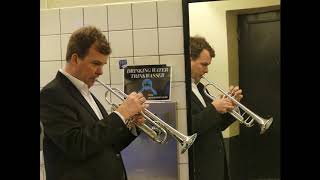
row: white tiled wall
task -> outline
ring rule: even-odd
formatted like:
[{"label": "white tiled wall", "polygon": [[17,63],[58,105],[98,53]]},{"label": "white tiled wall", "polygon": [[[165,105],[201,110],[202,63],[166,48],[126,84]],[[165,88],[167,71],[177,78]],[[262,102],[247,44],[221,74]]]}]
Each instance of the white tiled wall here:
[{"label": "white tiled wall", "polygon": [[46,84],[52,79],[55,77],[57,70],[61,68],[61,61],[42,61],[44,62],[40,62],[40,87],[42,87]]},{"label": "white tiled wall", "polygon": [[160,64],[166,64],[172,67],[173,70],[174,68],[174,71],[172,71],[172,81],[176,82],[177,81],[185,81],[185,68],[184,55],[182,54],[180,55],[166,55],[160,56]]},{"label": "white tiled wall", "polygon": [[132,30],[125,30],[123,31],[110,31],[109,33],[109,37],[110,45],[112,49],[112,53],[111,53],[110,57],[118,57],[133,56],[133,45]]},{"label": "white tiled wall", "polygon": [[40,34],[43,35],[56,34],[60,34],[60,26],[59,11],[58,9],[54,9],[52,10],[40,11],[40,17],[41,15],[40,24]]},{"label": "white tiled wall", "polygon": [[61,56],[60,39],[60,35],[43,35],[45,36],[40,36],[40,60],[43,61],[57,60],[61,60]]},{"label": "white tiled wall", "polygon": [[159,56],[135,56],[134,59],[134,64],[137,65],[146,65],[159,64]]},{"label": "white tiled wall", "polygon": [[[40,88],[53,79],[58,69],[63,67],[65,63],[65,57],[67,45],[70,36],[73,31],[85,25],[93,25],[101,29],[109,41],[112,49],[112,53],[107,64],[104,67],[104,73],[99,79],[113,87],[123,88],[123,72],[119,68],[118,62],[122,59],[127,59],[129,65],[156,64],[166,64],[172,66],[172,75],[171,100],[177,102],[177,108],[178,130],[187,135],[186,115],[185,69],[183,42],[182,7],[181,0],[170,0],[168,1],[157,1],[117,4],[107,4],[98,6],[78,7],[56,9],[44,10],[40,11],[40,20],[41,24],[40,28]],[[187,152],[181,156],[179,146],[179,180],[188,180],[188,157]],[[100,101],[109,113],[110,111],[110,105],[104,99],[105,88],[100,85],[96,84],[90,89]],[[113,97],[115,104],[121,102]]]},{"label": "white tiled wall", "polygon": [[183,45],[184,44],[180,42],[183,42],[183,28],[181,27],[172,27],[168,28],[159,28],[159,54],[163,55],[168,54],[183,54],[184,50]]},{"label": "white tiled wall", "polygon": [[107,7],[105,6],[93,6],[89,7],[85,7],[83,8],[84,16],[84,25],[93,25],[99,28],[103,31],[107,31],[108,29],[108,24],[107,11]]},{"label": "white tiled wall", "polygon": [[84,22],[83,21],[83,8],[66,8],[64,9],[60,9],[60,17],[61,29],[61,33],[71,33],[79,28],[83,26]]},{"label": "white tiled wall", "polygon": [[137,56],[157,55],[158,55],[158,34],[157,29],[138,29],[140,30],[135,30],[133,31],[134,41],[134,55]]},{"label": "white tiled wall", "polygon": [[117,30],[123,30],[132,29],[132,17],[131,4],[127,3],[129,4],[123,4],[109,5],[107,6],[108,10],[108,23],[109,29],[110,31]]},{"label": "white tiled wall", "polygon": [[133,23],[133,27],[134,29],[149,28],[157,28],[157,3],[155,2],[149,2],[145,3],[138,3],[132,4]]},{"label": "white tiled wall", "polygon": [[172,0],[174,1],[160,1],[157,3],[158,9],[158,27],[170,27],[177,26],[181,27],[183,26],[182,13],[182,8],[181,1],[176,1]]}]

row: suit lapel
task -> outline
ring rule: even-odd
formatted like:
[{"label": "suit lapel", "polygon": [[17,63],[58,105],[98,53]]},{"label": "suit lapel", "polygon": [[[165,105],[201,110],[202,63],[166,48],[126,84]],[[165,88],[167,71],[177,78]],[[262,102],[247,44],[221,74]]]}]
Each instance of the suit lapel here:
[{"label": "suit lapel", "polygon": [[66,77],[60,72],[58,72],[56,77],[64,83],[61,83],[67,87],[67,92],[71,94],[71,96],[72,96],[79,101],[80,104],[85,107],[85,108],[91,115],[95,120],[99,120],[99,118],[98,117],[89,104],[79,91],[70,80]]},{"label": "suit lapel", "polygon": [[[206,106],[210,106],[210,105],[212,101],[208,96],[206,96],[203,89],[204,89],[204,85],[202,83],[198,83],[197,87],[206,104]],[[209,93],[207,90],[206,88],[207,93]]]}]

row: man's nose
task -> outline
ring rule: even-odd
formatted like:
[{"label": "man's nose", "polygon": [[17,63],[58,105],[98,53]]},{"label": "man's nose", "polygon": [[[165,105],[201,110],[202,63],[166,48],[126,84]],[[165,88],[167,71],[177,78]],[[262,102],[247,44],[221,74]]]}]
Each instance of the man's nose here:
[{"label": "man's nose", "polygon": [[103,73],[103,67],[98,67],[98,68],[96,72],[97,75],[102,75]]}]

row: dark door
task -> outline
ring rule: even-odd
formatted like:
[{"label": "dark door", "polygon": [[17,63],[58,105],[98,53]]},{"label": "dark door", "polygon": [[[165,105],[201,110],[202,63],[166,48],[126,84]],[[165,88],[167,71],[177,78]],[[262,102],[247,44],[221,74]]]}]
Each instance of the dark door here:
[{"label": "dark door", "polygon": [[260,135],[260,128],[258,124],[255,124],[254,127],[248,128],[241,124],[239,138],[242,150],[242,161],[238,162],[242,167],[244,179],[280,179],[280,11],[273,11],[264,13],[245,15],[238,16],[239,36],[239,84],[243,91],[244,97],[242,103],[256,114],[264,118],[273,117],[273,123],[270,127],[264,134]]}]

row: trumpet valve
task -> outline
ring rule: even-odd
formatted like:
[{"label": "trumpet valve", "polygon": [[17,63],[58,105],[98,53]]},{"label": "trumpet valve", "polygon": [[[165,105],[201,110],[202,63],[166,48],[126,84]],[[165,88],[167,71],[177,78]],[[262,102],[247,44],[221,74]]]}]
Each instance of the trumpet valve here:
[{"label": "trumpet valve", "polygon": [[[254,118],[253,118],[249,116],[244,122],[247,127],[252,127],[253,126]],[[250,118],[251,118],[251,119],[250,120]]]}]

